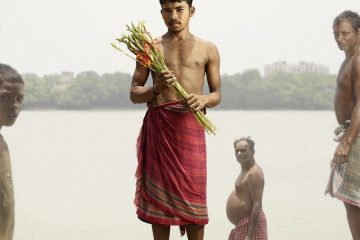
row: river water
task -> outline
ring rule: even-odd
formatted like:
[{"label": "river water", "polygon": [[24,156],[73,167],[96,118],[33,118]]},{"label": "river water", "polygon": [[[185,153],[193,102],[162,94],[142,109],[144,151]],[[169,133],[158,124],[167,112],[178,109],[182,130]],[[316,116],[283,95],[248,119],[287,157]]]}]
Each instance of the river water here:
[{"label": "river water", "polygon": [[[24,111],[12,128],[3,128],[2,132],[10,148],[12,159],[16,201],[16,217],[15,240],[89,240],[152,239],[151,227],[137,219],[133,202],[135,186],[136,153],[135,144],[144,113],[141,109],[136,111]],[[269,239],[280,240],[313,240],[317,239],[336,240],[351,239],[347,225],[345,211],[341,202],[324,195],[324,190],[329,174],[329,163],[336,145],[332,140],[332,131],[336,124],[333,112],[327,111],[214,111],[210,110],[208,116],[220,129],[216,136],[207,135],[208,157],[208,203],[210,222],[206,227],[205,240],[226,240],[232,227],[226,216],[225,209],[226,200],[233,188],[235,180],[240,171],[240,167],[234,156],[232,143],[234,138],[242,136],[251,136],[255,141],[255,159],[263,169],[265,176],[265,188],[263,200],[263,207],[268,219]],[[173,227],[171,233],[171,239],[180,239],[179,228]]]}]

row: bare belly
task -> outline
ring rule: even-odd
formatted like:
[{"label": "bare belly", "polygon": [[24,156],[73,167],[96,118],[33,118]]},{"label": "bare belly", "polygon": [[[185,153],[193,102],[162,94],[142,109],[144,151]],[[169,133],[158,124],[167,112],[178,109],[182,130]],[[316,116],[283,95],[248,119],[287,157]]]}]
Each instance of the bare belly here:
[{"label": "bare belly", "polygon": [[251,213],[251,204],[249,200],[245,197],[244,198],[240,197],[240,199],[236,194],[234,190],[230,195],[227,201],[226,210],[229,221],[235,225],[243,218]]},{"label": "bare belly", "polygon": [[343,124],[346,120],[350,120],[351,118],[352,113],[355,106],[353,93],[352,93],[351,89],[345,88],[339,88],[338,86],[335,97],[334,108],[337,119],[339,123]]},{"label": "bare belly", "polygon": [[158,105],[164,104],[170,102],[174,102],[179,100],[176,94],[175,90],[169,90],[169,91],[160,95],[158,95],[156,99],[154,99]]}]

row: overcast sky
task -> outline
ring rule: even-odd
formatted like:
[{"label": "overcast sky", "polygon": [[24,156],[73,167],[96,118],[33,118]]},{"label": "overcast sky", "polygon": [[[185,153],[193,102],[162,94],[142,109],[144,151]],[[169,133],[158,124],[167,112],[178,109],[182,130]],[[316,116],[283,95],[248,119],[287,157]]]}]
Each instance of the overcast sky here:
[{"label": "overcast sky", "polygon": [[[125,31],[125,25],[133,21],[144,20],[153,36],[162,35],[166,30],[160,14],[160,5],[158,0],[140,0],[134,1],[114,0],[0,0],[0,62],[11,64],[22,73],[32,72],[39,75],[60,73],[64,71],[72,71],[76,73],[89,70],[112,73],[117,71],[133,73],[134,62],[111,48],[110,43]],[[360,12],[360,0],[251,0],[247,1],[235,0],[193,0],[196,11],[190,23],[190,31],[199,37],[211,41],[217,45],[221,56],[221,73],[232,74],[256,67],[262,72],[264,65],[283,59],[289,63],[296,63],[300,61],[309,61],[328,66],[331,73],[336,73],[344,55],[335,44],[332,33],[332,22],[334,17],[344,10],[350,9]]]}]

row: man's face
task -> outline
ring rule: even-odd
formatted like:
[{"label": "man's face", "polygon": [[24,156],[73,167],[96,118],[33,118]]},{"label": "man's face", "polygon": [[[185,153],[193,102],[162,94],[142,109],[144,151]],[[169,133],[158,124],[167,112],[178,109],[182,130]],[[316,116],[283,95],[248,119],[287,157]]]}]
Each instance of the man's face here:
[{"label": "man's face", "polygon": [[333,26],[333,29],[334,37],[337,43],[340,50],[345,51],[350,50],[356,46],[359,42],[360,40],[360,31],[356,32],[352,27],[350,22],[347,20],[343,20],[338,24]]},{"label": "man's face", "polygon": [[194,8],[189,6],[186,1],[176,2],[172,2],[168,1],[161,5],[161,13],[164,21],[170,32],[174,32],[176,33],[182,31],[188,25],[190,18],[194,13]]},{"label": "man's face", "polygon": [[24,96],[24,84],[20,83],[15,83],[3,82],[0,86],[0,126],[10,126],[14,124],[19,114]]},{"label": "man's face", "polygon": [[254,152],[254,150],[250,149],[250,147],[246,140],[240,140],[240,141],[236,143],[235,148],[234,146],[235,154],[236,158],[239,163],[245,163],[253,158]]}]

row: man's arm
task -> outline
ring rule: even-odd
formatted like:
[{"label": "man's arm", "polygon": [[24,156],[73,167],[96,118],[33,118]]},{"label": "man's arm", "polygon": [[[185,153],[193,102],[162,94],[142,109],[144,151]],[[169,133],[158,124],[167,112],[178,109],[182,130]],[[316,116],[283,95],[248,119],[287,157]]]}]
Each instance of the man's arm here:
[{"label": "man's arm", "polygon": [[255,239],[257,227],[258,226],[259,218],[262,207],[262,200],[264,185],[264,178],[262,173],[260,169],[257,170],[257,171],[249,175],[249,188],[251,200],[253,204],[253,206],[250,219],[250,223],[248,232],[247,236],[245,240],[251,240]]},{"label": "man's arm", "polygon": [[169,89],[170,87],[175,85],[176,81],[176,77],[172,72],[168,70],[164,70],[159,73],[154,73],[153,86],[149,87],[144,86],[150,74],[150,70],[137,62],[136,64],[136,68],[133,75],[130,92],[130,98],[133,103],[145,103],[152,100],[157,95],[161,94]]},{"label": "man's arm", "polygon": [[212,43],[208,43],[207,47],[208,57],[208,61],[205,67],[205,71],[208,83],[209,89],[209,95],[203,95],[189,94],[187,98],[187,103],[192,109],[196,111],[201,110],[205,107],[211,108],[219,104],[221,100],[221,88],[220,65],[220,58],[219,53],[216,46]]},{"label": "man's arm", "polygon": [[334,160],[338,163],[343,163],[347,161],[348,155],[352,144],[355,139],[359,133],[360,129],[360,55],[358,54],[354,60],[352,66],[351,71],[351,75],[353,87],[354,96],[355,100],[355,105],[351,115],[350,124],[347,130],[338,145],[335,152]]},{"label": "man's arm", "polygon": [[208,97],[209,99],[207,105],[205,106],[210,108],[215,106],[219,104],[221,100],[221,87],[220,66],[220,58],[219,53],[216,46],[213,43],[209,43],[209,60],[207,65],[206,66],[206,73],[210,94],[209,92]]},{"label": "man's arm", "polygon": [[140,63],[136,62],[136,67],[133,74],[130,92],[130,98],[133,103],[145,103],[149,101],[153,98],[154,94],[153,87],[146,87],[144,86],[148,78],[150,71],[149,69],[141,65]]}]

